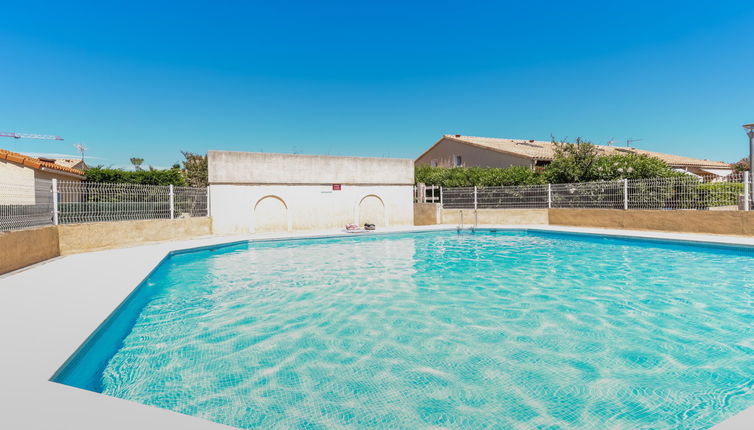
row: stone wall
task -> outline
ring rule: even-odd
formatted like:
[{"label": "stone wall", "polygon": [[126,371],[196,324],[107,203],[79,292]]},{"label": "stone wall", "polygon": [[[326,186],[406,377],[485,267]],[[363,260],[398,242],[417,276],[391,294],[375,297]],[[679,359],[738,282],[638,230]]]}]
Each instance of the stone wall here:
[{"label": "stone wall", "polygon": [[207,217],[196,218],[105,222],[81,224],[71,224],[40,227],[14,231],[0,232],[0,275],[33,264],[62,255],[139,245],[164,241],[189,239],[211,235],[211,219]]},{"label": "stone wall", "polygon": [[0,274],[2,274],[40,262],[60,255],[58,243],[58,229],[54,226],[49,226],[30,229],[4,232],[0,232]]},{"label": "stone wall", "polygon": [[431,225],[435,225],[440,223],[440,208],[438,204],[432,203],[414,203],[414,225],[418,226]]},{"label": "stone wall", "polygon": [[62,255],[146,244],[163,241],[188,239],[211,235],[211,219],[207,217],[199,217],[195,218],[144,220],[74,224],[59,225],[59,248]]},{"label": "stone wall", "polygon": [[735,235],[754,235],[754,211],[713,211],[679,210],[668,211],[646,210],[574,209],[549,209],[549,216],[550,224],[571,226],[642,230],[649,230],[673,232],[701,233]]},{"label": "stone wall", "polygon": [[[477,224],[481,225],[486,224],[507,224],[512,225],[535,224],[548,224],[548,213],[547,209],[479,209],[477,212]],[[461,217],[465,226],[473,225],[475,221],[473,209],[443,209],[441,212],[440,224],[448,224],[457,225],[461,223]]]}]

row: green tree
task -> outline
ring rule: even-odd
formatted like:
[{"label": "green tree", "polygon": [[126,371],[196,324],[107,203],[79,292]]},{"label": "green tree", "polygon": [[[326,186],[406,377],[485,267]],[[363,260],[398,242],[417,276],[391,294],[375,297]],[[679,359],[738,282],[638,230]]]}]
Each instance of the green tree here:
[{"label": "green tree", "polygon": [[133,157],[132,158],[131,156],[130,161],[136,171],[140,171],[142,170],[141,166],[144,160],[143,158]]},{"label": "green tree", "polygon": [[554,142],[556,146],[556,152],[553,161],[545,168],[544,173],[547,180],[552,183],[567,183],[617,180],[622,179],[638,179],[680,176],[684,174],[675,171],[661,159],[641,154],[628,153],[622,154],[600,155],[598,148],[587,141],[579,138],[576,143]]},{"label": "green tree", "polygon": [[750,169],[749,157],[745,157],[735,163],[731,164],[731,166],[735,172],[739,173],[747,171]]},{"label": "green tree", "polygon": [[577,138],[575,143],[561,142],[557,142],[553,139],[555,147],[555,154],[551,163],[545,168],[544,173],[547,180],[552,183],[563,183],[584,182],[594,180],[595,176],[594,165],[599,156],[598,148],[588,141]]},{"label": "green tree", "polygon": [[180,151],[184,157],[183,166],[183,171],[189,186],[194,187],[204,187],[208,186],[208,166],[207,155],[197,154],[186,151]]}]

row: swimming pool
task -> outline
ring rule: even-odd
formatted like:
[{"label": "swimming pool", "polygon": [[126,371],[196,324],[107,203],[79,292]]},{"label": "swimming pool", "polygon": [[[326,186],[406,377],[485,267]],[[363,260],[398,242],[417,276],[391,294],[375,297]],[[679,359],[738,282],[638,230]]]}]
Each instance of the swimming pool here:
[{"label": "swimming pool", "polygon": [[479,231],[472,233],[442,232],[245,243],[169,256],[54,376],[55,381],[243,428],[485,428],[706,428],[754,403],[754,253],[749,249],[530,231]]}]

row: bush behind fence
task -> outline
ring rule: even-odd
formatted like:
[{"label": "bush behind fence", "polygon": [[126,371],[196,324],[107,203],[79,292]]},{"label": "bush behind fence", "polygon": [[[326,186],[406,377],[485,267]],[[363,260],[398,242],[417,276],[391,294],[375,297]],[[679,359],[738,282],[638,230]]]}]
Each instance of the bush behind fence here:
[{"label": "bush behind fence", "polygon": [[744,209],[751,206],[751,198],[745,183],[747,175],[733,175],[723,178],[701,178],[689,175],[676,177],[561,184],[527,185],[492,187],[459,187],[453,188],[425,187],[423,200],[417,195],[417,200],[428,202],[441,203],[444,208],[487,209],[564,208],[632,209],[663,210],[693,209],[698,210],[721,209]]}]

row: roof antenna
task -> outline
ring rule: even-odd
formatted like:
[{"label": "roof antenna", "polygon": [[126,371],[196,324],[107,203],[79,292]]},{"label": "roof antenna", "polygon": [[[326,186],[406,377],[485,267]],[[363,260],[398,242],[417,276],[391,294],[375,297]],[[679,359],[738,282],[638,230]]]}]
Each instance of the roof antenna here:
[{"label": "roof antenna", "polygon": [[634,142],[642,141],[644,139],[638,138],[631,138],[629,137],[626,141],[626,145],[627,147],[631,147],[631,144]]},{"label": "roof antenna", "polygon": [[84,155],[88,148],[82,144],[74,144],[74,147],[80,152],[81,156],[81,160],[84,161]]}]

